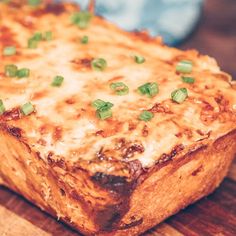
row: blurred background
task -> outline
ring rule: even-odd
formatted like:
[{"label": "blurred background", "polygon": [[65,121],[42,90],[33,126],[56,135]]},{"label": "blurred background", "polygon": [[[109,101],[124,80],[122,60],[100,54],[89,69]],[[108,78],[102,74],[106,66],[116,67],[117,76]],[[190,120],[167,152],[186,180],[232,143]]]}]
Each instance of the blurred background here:
[{"label": "blurred background", "polygon": [[219,64],[223,70],[227,72],[233,76],[234,80],[236,80],[236,0],[205,0],[204,3],[202,16],[200,17],[200,21],[196,28],[191,36],[182,42],[179,47],[184,49],[189,48],[195,48],[204,54],[207,54],[216,58]]},{"label": "blurred background", "polygon": [[[147,29],[153,35],[161,35],[166,43],[172,46],[176,46],[183,49],[194,48],[198,50],[203,54],[207,54],[216,58],[221,68],[230,74],[236,79],[236,0],[128,0],[118,0],[114,1],[108,0],[96,0],[96,13],[103,16],[126,30],[138,30]],[[81,4],[85,9],[89,0],[75,0]]]}]

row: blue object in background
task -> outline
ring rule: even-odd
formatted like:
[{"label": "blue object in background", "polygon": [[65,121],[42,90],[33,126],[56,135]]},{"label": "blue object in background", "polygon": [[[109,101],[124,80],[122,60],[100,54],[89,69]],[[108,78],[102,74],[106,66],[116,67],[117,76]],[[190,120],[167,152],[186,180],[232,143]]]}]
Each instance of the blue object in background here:
[{"label": "blue object in background", "polygon": [[[96,0],[96,14],[101,15],[110,21],[115,23],[124,29],[130,31],[147,29],[151,35],[155,36],[159,35],[163,37],[165,43],[169,45],[176,45],[183,41],[193,30],[201,15],[202,5],[203,0]],[[87,7],[89,0],[76,0],[83,8]]]}]

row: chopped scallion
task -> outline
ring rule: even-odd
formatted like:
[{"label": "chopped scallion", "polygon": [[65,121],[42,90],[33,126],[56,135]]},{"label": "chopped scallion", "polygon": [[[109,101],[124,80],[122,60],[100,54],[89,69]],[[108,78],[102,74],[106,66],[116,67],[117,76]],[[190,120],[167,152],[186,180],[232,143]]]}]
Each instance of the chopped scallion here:
[{"label": "chopped scallion", "polygon": [[16,76],[19,78],[24,78],[29,77],[30,73],[30,70],[27,68],[23,68],[18,70],[17,71]]},{"label": "chopped scallion", "polygon": [[91,19],[92,19],[92,14],[90,12],[86,11],[82,11],[74,13],[71,17],[71,22],[76,25],[80,28],[83,29],[87,28],[89,24]]},{"label": "chopped scallion", "polygon": [[192,72],[193,64],[191,61],[184,60],[179,62],[178,62],[176,66],[176,71],[182,73],[187,74]]},{"label": "chopped scallion", "polygon": [[52,40],[53,36],[52,37],[52,33],[51,31],[47,31],[44,33],[38,32],[34,33],[34,34],[28,41],[28,48],[33,49],[37,48],[39,42],[45,40],[45,41],[49,41]]},{"label": "chopped scallion", "polygon": [[18,70],[17,66],[13,64],[8,64],[10,65],[6,65],[5,68],[5,75],[8,77],[15,77],[17,74],[17,70]]},{"label": "chopped scallion", "polygon": [[51,41],[53,39],[53,35],[51,31],[46,31],[44,35],[43,34],[43,39],[47,41]]},{"label": "chopped scallion", "polygon": [[95,100],[93,103],[92,101],[92,106],[97,109],[101,108],[102,106],[106,105],[107,102],[104,101],[100,99]]},{"label": "chopped scallion", "polygon": [[4,105],[2,100],[0,98],[0,115],[2,115],[6,110],[5,106]]},{"label": "chopped scallion", "polygon": [[82,37],[81,40],[81,44],[88,44],[89,39],[88,36],[87,37],[86,35]]},{"label": "chopped scallion", "polygon": [[117,83],[112,83],[110,86],[111,89],[115,91],[116,94],[121,96],[124,95],[128,94],[129,93],[129,89],[127,85],[126,85],[122,82],[115,82]]},{"label": "chopped scallion", "polygon": [[181,88],[179,89],[178,89],[172,92],[171,95],[172,100],[175,101],[175,102],[181,104],[179,103],[183,103],[188,96],[188,92],[186,88]]},{"label": "chopped scallion", "polygon": [[60,76],[55,76],[51,85],[55,87],[60,87],[62,84],[64,80],[64,77]]},{"label": "chopped scallion", "polygon": [[143,111],[139,116],[139,119],[143,121],[150,121],[154,116],[155,115],[151,112],[147,111]]},{"label": "chopped scallion", "polygon": [[96,110],[97,117],[103,120],[107,119],[108,118],[112,117],[112,113],[111,109],[113,106],[113,104],[112,103],[103,101],[103,100],[98,99],[96,100],[92,103],[92,106],[97,109]]},{"label": "chopped scallion", "polygon": [[11,56],[16,54],[16,50],[15,46],[6,46],[8,47],[4,47],[3,51],[3,55],[6,56]]},{"label": "chopped scallion", "polygon": [[28,0],[28,4],[31,6],[39,6],[37,5],[41,4],[41,0]]},{"label": "chopped scallion", "polygon": [[33,39],[37,41],[41,41],[43,38],[43,36],[41,32],[37,32],[33,34],[35,35],[32,36],[32,40]]},{"label": "chopped scallion", "polygon": [[91,66],[93,70],[97,71],[101,71],[105,70],[106,66],[107,68],[107,63],[105,59],[101,58],[96,58],[98,59],[93,59],[91,63]]},{"label": "chopped scallion", "polygon": [[147,83],[139,87],[138,86],[138,90],[141,94],[146,95],[149,97],[153,97],[158,94],[159,90],[158,84],[155,82],[153,83]]},{"label": "chopped scallion", "polygon": [[183,82],[186,83],[193,84],[195,82],[195,78],[191,77],[187,77],[183,76],[181,77]]},{"label": "chopped scallion", "polygon": [[135,55],[134,57],[135,61],[137,64],[141,64],[145,62],[145,58],[142,56]]},{"label": "chopped scallion", "polygon": [[92,106],[98,110],[109,110],[112,106],[113,108],[113,104],[112,103],[103,101],[103,100],[98,99],[96,100],[92,103]]},{"label": "chopped scallion", "polygon": [[34,112],[34,109],[35,111],[33,104],[32,106],[31,102],[29,102],[27,103],[22,106],[21,107],[21,111],[25,116],[29,115]]},{"label": "chopped scallion", "polygon": [[38,41],[34,40],[36,39],[30,38],[28,41],[28,48],[32,49],[36,49],[38,46]]},{"label": "chopped scallion", "polygon": [[97,117],[102,120],[108,119],[108,118],[112,117],[112,111],[111,110],[107,110],[103,111],[97,110],[96,113]]}]

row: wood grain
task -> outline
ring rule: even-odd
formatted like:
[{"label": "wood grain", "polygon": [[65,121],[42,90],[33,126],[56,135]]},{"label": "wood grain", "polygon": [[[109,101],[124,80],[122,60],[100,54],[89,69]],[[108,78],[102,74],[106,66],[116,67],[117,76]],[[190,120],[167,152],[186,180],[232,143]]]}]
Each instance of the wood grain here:
[{"label": "wood grain", "polygon": [[30,235],[39,236],[47,236],[52,235],[35,226],[31,223],[28,221],[23,219],[22,217],[15,214],[11,211],[8,210],[4,207],[0,206],[0,213],[1,219],[5,219],[0,221],[0,228],[1,236],[12,236],[19,235],[19,231],[21,236],[26,236]]},{"label": "wood grain", "polygon": [[[203,199],[172,217],[165,222],[144,234],[144,236],[202,236],[215,235],[222,236],[236,236],[236,161],[234,161],[228,176],[217,190],[208,197]],[[195,33],[180,47],[185,49],[190,48],[196,48],[202,53],[215,57],[223,69],[231,74],[236,78],[236,71],[235,67],[236,55],[236,29],[235,25],[236,19],[236,0],[208,0],[205,4],[202,19]],[[47,236],[51,235],[60,236],[73,236],[80,235],[63,224],[58,222],[16,194],[0,186],[0,236]]]}]

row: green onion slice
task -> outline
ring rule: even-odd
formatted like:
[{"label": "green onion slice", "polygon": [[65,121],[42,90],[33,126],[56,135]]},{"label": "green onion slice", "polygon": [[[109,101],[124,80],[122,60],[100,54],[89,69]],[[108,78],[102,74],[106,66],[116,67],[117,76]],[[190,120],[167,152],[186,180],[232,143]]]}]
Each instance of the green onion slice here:
[{"label": "green onion slice", "polygon": [[43,36],[43,39],[47,41],[51,41],[53,39],[53,35],[51,31],[46,31]]},{"label": "green onion slice", "polygon": [[114,105],[112,103],[103,101],[103,100],[98,99],[96,100],[92,103],[92,106],[98,110],[107,110],[111,109]]},{"label": "green onion slice", "polygon": [[112,117],[112,111],[111,110],[107,110],[103,111],[97,110],[96,113],[97,117],[102,120],[108,119],[108,118]]},{"label": "green onion slice", "polygon": [[139,116],[139,119],[143,121],[150,121],[154,116],[155,115],[151,112],[147,111],[143,111]]},{"label": "green onion slice", "polygon": [[41,41],[43,38],[43,36],[41,32],[35,32],[33,36],[32,35],[32,39],[36,40],[37,41]]},{"label": "green onion slice", "polygon": [[31,102],[29,102],[27,103],[22,106],[21,107],[21,111],[25,116],[29,115],[34,112],[34,109],[35,111],[33,104],[32,106]]},{"label": "green onion slice", "polygon": [[110,84],[110,88],[115,91],[116,94],[121,96],[124,95],[128,94],[129,93],[129,89],[127,85],[126,85],[122,82],[118,82]]},{"label": "green onion slice", "polygon": [[41,4],[42,1],[40,0],[28,0],[28,4],[31,6],[39,6],[37,5]]},{"label": "green onion slice", "polygon": [[29,77],[30,73],[30,70],[27,68],[23,68],[18,70],[17,71],[16,76],[19,78],[24,78]]},{"label": "green onion slice", "polygon": [[8,47],[4,47],[3,51],[3,55],[6,56],[11,56],[16,54],[16,47],[14,46],[6,46]]},{"label": "green onion slice", "polygon": [[64,80],[64,77],[60,76],[55,76],[52,83],[50,84],[55,87],[60,87],[62,84]]},{"label": "green onion slice", "polygon": [[4,105],[2,100],[0,98],[0,115],[2,115],[6,110],[5,106]]},{"label": "green onion slice", "polygon": [[97,71],[101,71],[105,70],[106,66],[107,68],[107,63],[105,59],[101,58],[96,58],[98,59],[93,59],[91,63],[91,66],[93,70]]},{"label": "green onion slice", "polygon": [[32,38],[31,37],[28,41],[28,48],[31,49],[36,49],[38,46],[38,41]]},{"label": "green onion slice", "polygon": [[181,77],[183,82],[186,83],[193,84],[195,82],[195,78],[191,77],[187,77],[183,76]]},{"label": "green onion slice", "polygon": [[138,91],[142,94],[147,96],[151,98],[152,97],[153,97],[159,93],[159,88],[157,83],[155,82],[153,83],[147,83],[139,87],[138,86]]},{"label": "green onion slice", "polygon": [[92,106],[97,109],[101,108],[102,106],[106,105],[107,102],[106,102],[102,100],[98,99],[96,100],[92,103]]},{"label": "green onion slice", "polygon": [[42,41],[43,40],[48,41],[52,40],[53,36],[51,31],[46,31],[44,34],[40,32],[38,32],[34,33],[34,34],[28,41],[28,48],[33,49],[37,48],[38,44],[38,42]]},{"label": "green onion slice", "polygon": [[81,29],[83,29],[87,28],[89,24],[91,19],[92,19],[92,14],[90,12],[86,11],[82,11],[74,13],[71,17],[71,22],[76,25]]},{"label": "green onion slice", "polygon": [[176,66],[176,71],[182,73],[187,74],[192,72],[193,64],[191,61],[184,60],[179,62],[178,62]]},{"label": "green onion slice", "polygon": [[82,37],[81,40],[81,44],[88,44],[89,39],[88,36],[87,37],[86,35]]},{"label": "green onion slice", "polygon": [[111,109],[113,106],[113,104],[112,103],[103,101],[103,100],[98,99],[96,100],[92,103],[92,105],[95,109],[96,107],[96,113],[97,117],[103,120],[107,119],[108,118],[112,117],[112,113]]},{"label": "green onion slice", "polygon": [[146,61],[144,57],[143,56],[135,55],[134,57],[135,61],[137,64],[141,64],[145,62]]},{"label": "green onion slice", "polygon": [[6,65],[5,68],[5,75],[8,77],[16,77],[18,69],[16,65],[12,64],[8,64],[10,65]]},{"label": "green onion slice", "polygon": [[180,104],[183,103],[188,96],[188,92],[186,88],[182,88],[178,89],[172,92],[171,95],[172,100],[175,101],[175,102]]}]

